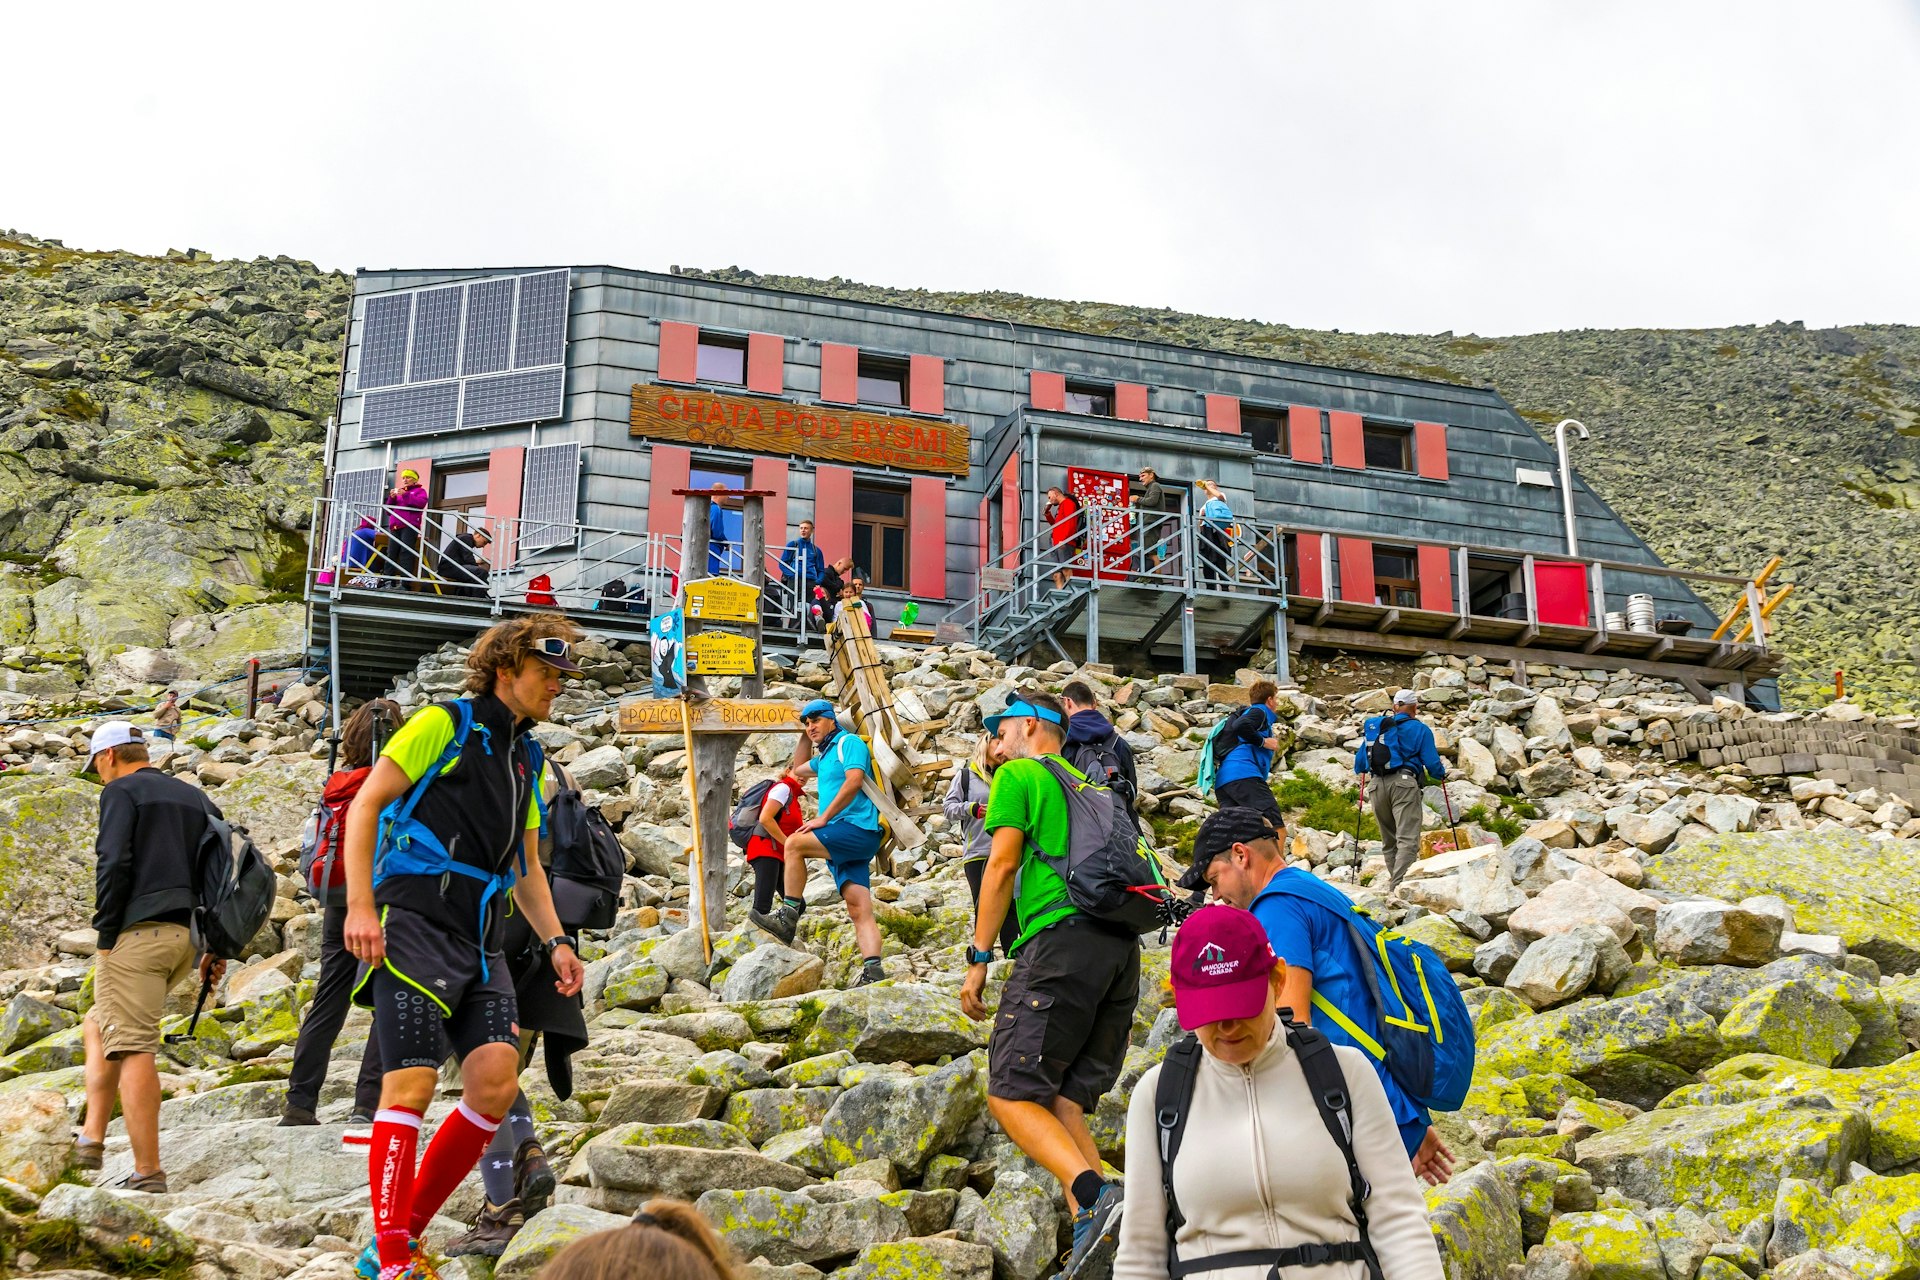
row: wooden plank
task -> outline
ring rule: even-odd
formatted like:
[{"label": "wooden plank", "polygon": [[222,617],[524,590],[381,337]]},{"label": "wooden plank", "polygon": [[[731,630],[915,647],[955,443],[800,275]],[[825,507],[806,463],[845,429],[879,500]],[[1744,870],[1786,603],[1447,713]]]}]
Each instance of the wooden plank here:
[{"label": "wooden plank", "polygon": [[[799,705],[786,700],[750,699],[709,699],[689,703],[689,716],[693,733],[722,733],[799,732]],[[624,734],[681,733],[680,699],[648,699],[624,702],[619,706],[617,731]]]},{"label": "wooden plank", "polygon": [[1594,655],[1465,641],[1449,642],[1355,630],[1295,625],[1289,632],[1302,646],[1352,650],[1413,658],[1429,652],[1441,652],[1505,662],[1544,662],[1576,668],[1607,671],[1623,669],[1678,681],[1683,675],[1712,686],[1750,679],[1755,673],[1603,654]]},{"label": "wooden plank", "polygon": [[634,383],[631,389],[629,435],[718,448],[736,448],[759,454],[804,456],[834,461],[964,476],[968,475],[970,434],[966,424],[937,419],[899,417],[856,410],[806,406],[676,387]]}]

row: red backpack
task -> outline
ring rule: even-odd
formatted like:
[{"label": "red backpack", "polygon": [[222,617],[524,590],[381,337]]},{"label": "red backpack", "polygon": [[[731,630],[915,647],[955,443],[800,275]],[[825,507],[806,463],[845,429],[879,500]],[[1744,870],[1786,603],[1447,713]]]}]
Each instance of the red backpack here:
[{"label": "red backpack", "polygon": [[309,893],[320,901],[343,900],[347,887],[343,854],[344,824],[347,810],[372,768],[337,771],[327,780],[320,799],[303,829],[299,865]]}]

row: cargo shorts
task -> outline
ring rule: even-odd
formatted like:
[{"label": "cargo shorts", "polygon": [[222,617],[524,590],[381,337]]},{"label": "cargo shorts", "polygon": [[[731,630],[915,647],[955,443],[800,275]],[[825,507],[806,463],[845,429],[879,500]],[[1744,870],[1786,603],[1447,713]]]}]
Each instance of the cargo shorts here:
[{"label": "cargo shorts", "polygon": [[1141,953],[1138,939],[1076,914],[1041,931],[1019,948],[1001,998],[989,1046],[988,1092],[991,1097],[1049,1105],[1055,1097],[1063,1097],[1090,1113],[1118,1080],[1129,1044],[1140,989]]},{"label": "cargo shorts", "polygon": [[121,930],[112,949],[98,957],[95,976],[95,1000],[89,1015],[100,1032],[106,1057],[116,1060],[132,1053],[158,1053],[161,1041],[159,1029],[169,993],[194,971],[195,951],[188,927],[176,923],[145,921]]}]

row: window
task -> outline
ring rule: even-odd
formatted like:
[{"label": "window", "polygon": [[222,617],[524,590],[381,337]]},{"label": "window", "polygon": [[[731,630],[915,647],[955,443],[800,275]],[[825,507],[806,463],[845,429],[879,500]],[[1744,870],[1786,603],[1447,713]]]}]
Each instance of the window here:
[{"label": "window", "polygon": [[1415,608],[1419,607],[1417,552],[1411,548],[1391,547],[1375,545],[1373,549],[1374,580],[1376,603],[1384,606]]},{"label": "window", "polygon": [[1412,471],[1412,432],[1410,428],[1365,422],[1363,429],[1365,466],[1369,469]]},{"label": "window", "polygon": [[1104,384],[1070,381],[1065,385],[1064,407],[1067,412],[1093,416],[1114,417],[1114,403],[1113,388],[1111,384]]},{"label": "window", "polygon": [[1242,405],[1241,410],[1242,432],[1251,440],[1254,450],[1262,453],[1286,455],[1290,453],[1290,443],[1286,418],[1281,410]]},{"label": "window", "polygon": [[483,463],[474,465],[436,468],[432,474],[433,490],[431,506],[435,511],[460,513],[458,517],[436,517],[438,537],[433,539],[436,545],[443,545],[463,531],[470,519],[485,515],[488,480],[488,466]]},{"label": "window", "polygon": [[872,587],[906,591],[908,583],[908,491],[900,489],[863,486],[856,484],[853,491],[852,557],[857,567],[867,572]]},{"label": "window", "polygon": [[859,355],[857,365],[857,394],[859,402],[903,407],[907,402],[908,364],[903,361],[869,355],[863,352]]},{"label": "window", "polygon": [[746,381],[747,340],[742,337],[712,333],[702,330],[698,338],[696,376],[697,381],[744,386]]}]

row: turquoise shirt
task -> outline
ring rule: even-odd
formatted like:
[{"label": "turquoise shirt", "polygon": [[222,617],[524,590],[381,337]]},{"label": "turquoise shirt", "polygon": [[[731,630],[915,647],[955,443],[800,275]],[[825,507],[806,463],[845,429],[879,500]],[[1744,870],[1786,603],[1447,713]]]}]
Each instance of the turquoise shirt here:
[{"label": "turquoise shirt", "polygon": [[[870,750],[858,735],[842,730],[834,735],[814,763],[818,784],[819,805],[822,812],[831,806],[843,785],[850,770],[861,770],[869,779],[874,775]],[[876,831],[880,829],[879,812],[871,799],[862,790],[829,821],[845,821],[855,826]]]}]

